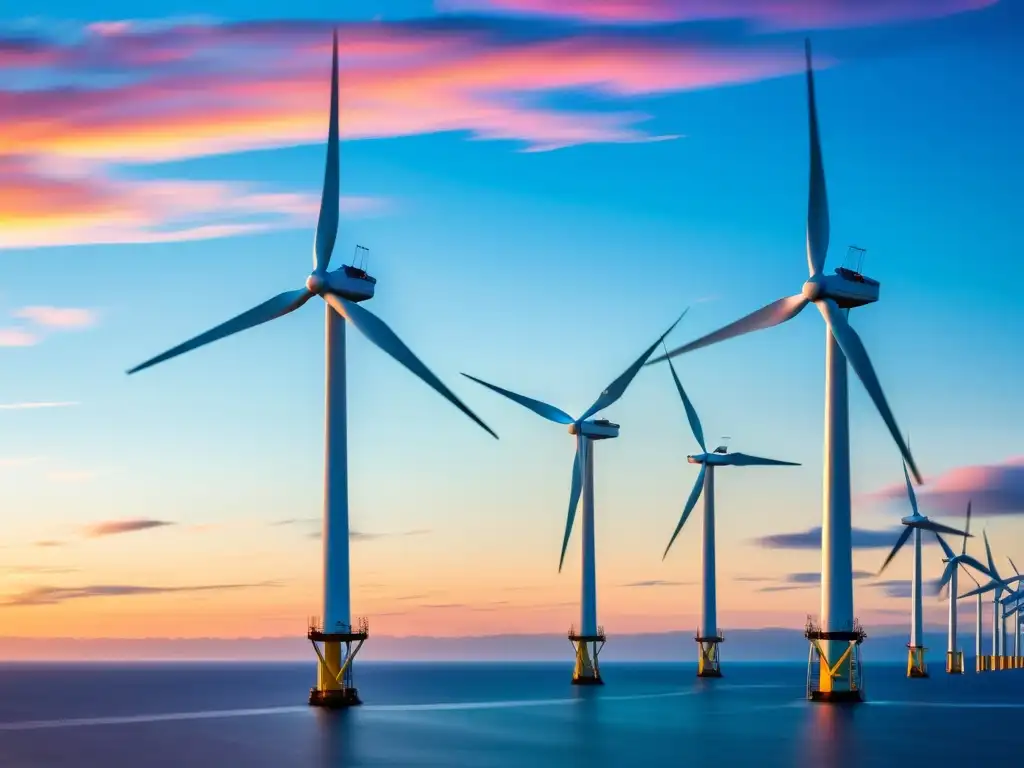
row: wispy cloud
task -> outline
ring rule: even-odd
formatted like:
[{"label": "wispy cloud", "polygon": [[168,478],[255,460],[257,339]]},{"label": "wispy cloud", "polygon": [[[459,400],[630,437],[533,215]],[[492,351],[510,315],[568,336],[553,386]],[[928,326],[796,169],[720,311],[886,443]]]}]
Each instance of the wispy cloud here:
[{"label": "wispy cloud", "polygon": [[42,548],[48,548],[63,547],[67,543],[59,540],[40,540],[35,542],[34,541],[34,546]]},{"label": "wispy cloud", "polygon": [[21,410],[42,409],[71,407],[79,405],[79,403],[70,401],[28,401],[22,402],[0,404],[0,410]]},{"label": "wispy cloud", "polygon": [[489,10],[535,16],[568,18],[597,23],[658,23],[692,21],[743,20],[769,29],[814,29],[864,26],[951,15],[994,5],[999,0],[713,0],[565,0],[440,0],[440,7],[448,11]]},{"label": "wispy cloud", "polygon": [[14,575],[38,575],[42,574],[51,575],[66,574],[78,572],[79,569],[69,567],[34,565],[9,565],[0,567],[0,571]]},{"label": "wispy cloud", "polygon": [[0,328],[0,347],[26,347],[33,346],[39,342],[39,337],[31,332],[24,329],[14,328]]},{"label": "wispy cloud", "polygon": [[146,530],[174,525],[172,522],[160,520],[143,518],[103,521],[83,527],[83,535],[88,538],[94,538]]},{"label": "wispy cloud", "polygon": [[11,314],[15,317],[27,320],[39,326],[64,330],[70,330],[89,327],[96,323],[96,312],[90,309],[47,306],[28,306],[16,310]]},{"label": "wispy cloud", "polygon": [[[928,479],[923,488],[916,493],[926,515],[929,509],[943,515],[964,515],[969,501],[974,513],[987,516],[1024,514],[1024,456],[1010,458],[999,464],[970,466],[955,468],[933,478]],[[885,500],[906,500],[906,485],[900,482],[867,495],[873,498]]]},{"label": "wispy cloud", "polygon": [[888,597],[897,598],[907,598],[911,597],[912,587],[910,580],[884,580],[865,585],[867,586],[884,591]]},{"label": "wispy cloud", "polygon": [[[753,543],[765,548],[776,549],[818,549],[821,545],[821,527],[817,526],[804,531],[769,535],[754,539]],[[881,548],[891,546],[902,531],[902,526],[884,530],[863,529],[854,527],[852,531],[852,546],[856,549],[866,549]]]},{"label": "wispy cloud", "polygon": [[204,585],[176,586],[95,585],[75,587],[60,587],[40,586],[27,589],[10,596],[5,602],[0,602],[0,606],[27,606],[52,605],[74,600],[107,597],[118,597],[175,593],[221,591],[253,588],[276,587],[278,582],[268,582]]},{"label": "wispy cloud", "polygon": [[672,581],[655,579],[651,580],[639,581],[620,585],[620,586],[630,588],[648,588],[653,587],[676,586],[689,585],[695,583],[691,581]]},{"label": "wispy cloud", "polygon": [[[820,584],[821,574],[817,571],[810,572],[797,572],[784,575],[777,583],[757,589],[758,592],[773,592],[812,588]],[[854,570],[852,576],[857,580],[872,577],[871,573],[861,570]]]}]

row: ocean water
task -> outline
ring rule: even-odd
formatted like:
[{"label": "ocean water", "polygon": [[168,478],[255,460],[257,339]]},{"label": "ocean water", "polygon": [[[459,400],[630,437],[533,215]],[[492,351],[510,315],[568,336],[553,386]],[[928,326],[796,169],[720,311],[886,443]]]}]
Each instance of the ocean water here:
[{"label": "ocean water", "polygon": [[866,703],[852,708],[812,704],[804,700],[805,665],[725,663],[721,680],[696,680],[694,664],[603,664],[604,688],[577,688],[569,685],[570,664],[489,664],[363,663],[355,673],[364,706],[335,713],[310,708],[304,703],[314,674],[311,664],[0,665],[0,767],[5,768],[140,768],[417,766],[503,768],[688,766],[862,766],[975,765],[1016,754],[1016,725],[1024,715],[1024,670],[950,676],[939,668],[926,680],[907,680],[902,664],[865,664]]}]

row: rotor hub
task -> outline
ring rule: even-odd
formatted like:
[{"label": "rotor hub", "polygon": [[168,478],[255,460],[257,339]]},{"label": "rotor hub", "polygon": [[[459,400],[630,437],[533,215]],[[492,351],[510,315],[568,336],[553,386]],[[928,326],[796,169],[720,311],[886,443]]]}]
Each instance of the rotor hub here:
[{"label": "rotor hub", "polygon": [[322,275],[314,273],[309,275],[305,283],[306,287],[310,292],[318,295],[322,294],[325,287],[325,281]]},{"label": "rotor hub", "polygon": [[824,297],[824,287],[820,274],[808,279],[804,284],[802,288],[802,295],[809,301],[814,302]]}]

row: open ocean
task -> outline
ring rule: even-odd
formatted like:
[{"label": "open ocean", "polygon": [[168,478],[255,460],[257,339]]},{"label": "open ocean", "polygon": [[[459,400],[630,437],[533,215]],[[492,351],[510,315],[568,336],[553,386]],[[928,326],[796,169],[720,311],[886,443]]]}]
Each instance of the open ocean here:
[{"label": "open ocean", "polygon": [[866,704],[848,708],[809,704],[804,698],[805,665],[724,662],[722,680],[697,681],[694,664],[605,664],[601,669],[607,684],[599,689],[570,686],[571,663],[363,663],[355,669],[363,707],[332,713],[310,708],[304,703],[315,672],[312,664],[246,664],[0,665],[0,767],[5,768],[197,768],[401,766],[545,768],[549,766],[624,767],[700,765],[710,768],[737,766],[860,766],[977,765],[1014,756],[1020,739],[1013,724],[1024,716],[1024,670],[948,676],[940,665],[926,680],[907,680],[903,664],[865,663]]}]

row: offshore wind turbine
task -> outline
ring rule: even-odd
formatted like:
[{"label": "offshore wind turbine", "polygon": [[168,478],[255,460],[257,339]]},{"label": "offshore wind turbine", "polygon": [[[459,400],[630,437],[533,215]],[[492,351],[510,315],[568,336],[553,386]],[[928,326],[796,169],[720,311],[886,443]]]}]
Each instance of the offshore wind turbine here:
[{"label": "offshore wind turbine", "polygon": [[[982,646],[983,628],[983,595],[979,592],[975,593],[976,601],[976,615],[975,638],[975,671],[981,671],[983,652]],[[969,571],[965,569],[965,572],[979,589],[981,585]]]},{"label": "offshore wind turbine", "polygon": [[710,453],[707,450],[702,426],[696,411],[684,389],[670,359],[669,364],[674,382],[683,404],[692,433],[701,449],[701,453],[687,456],[688,463],[700,465],[700,470],[677,525],[663,555],[664,560],[702,494],[704,499],[702,558],[702,604],[701,623],[695,639],[699,647],[698,677],[721,677],[719,645],[725,639],[717,624],[715,520],[715,468],[725,466],[800,466],[796,463],[759,457],[736,452],[728,454],[726,446],[720,446]]},{"label": "offshore wind turbine", "polygon": [[[914,540],[914,555],[913,574],[911,582],[911,628],[908,655],[907,676],[913,678],[923,678],[928,677],[925,655],[926,649],[923,645],[922,580],[922,531],[932,531],[940,541],[945,549],[949,549],[938,534],[942,532],[963,536],[965,541],[969,534],[935,522],[920,514],[916,498],[905,462],[903,467],[908,495],[913,514],[902,519],[903,531],[879,570],[879,577],[913,533]],[[951,622],[955,623],[955,607],[953,607]]]},{"label": "offshore wind turbine", "polygon": [[1006,641],[1005,636],[1006,628],[1005,621],[1010,618],[1014,620],[1012,625],[1015,629],[1014,634],[1014,658],[1020,657],[1020,625],[1019,614],[1020,602],[1024,595],[1020,585],[1021,574],[1010,557],[1008,560],[1016,575],[1018,585],[1016,590],[1010,595],[1002,599],[1002,604],[1009,606],[1003,614],[1003,646],[1006,647]]},{"label": "offshore wind turbine", "polygon": [[1012,583],[1021,581],[1020,577],[1013,577],[1004,580],[1000,575],[993,559],[989,542],[986,531],[982,531],[985,545],[988,569],[990,580],[983,585],[979,585],[976,589],[965,593],[962,597],[981,595],[987,592],[993,592],[992,647],[992,657],[1001,657],[1004,653],[1002,631],[1002,624],[1000,608],[1003,591],[1009,591]]},{"label": "offshore wind turbine", "polygon": [[654,360],[651,364],[750,332],[775,326],[796,317],[810,302],[821,312],[827,326],[826,338],[825,429],[822,539],[821,628],[809,623],[807,636],[812,645],[811,663],[817,653],[818,675],[809,677],[809,697],[816,701],[862,701],[860,665],[857,661],[859,646],[866,636],[853,614],[853,586],[847,361],[852,366],[876,406],[918,484],[922,478],[904,441],[862,341],[847,319],[848,310],[878,301],[880,283],[846,268],[837,268],[832,276],[823,273],[829,242],[830,228],[825,177],[818,127],[810,44],[806,42],[806,77],[810,141],[810,171],[806,245],[809,277],[798,294],[780,299],[741,319]]},{"label": "offshore wind turbine", "polygon": [[[971,502],[967,507],[965,531],[962,541],[961,553],[957,555],[938,532],[936,537],[945,555],[943,562],[947,563],[936,589],[941,593],[948,586],[949,607],[946,671],[951,674],[960,674],[964,673],[963,652],[957,648],[957,626],[958,574],[961,567],[970,575],[966,567],[971,566],[983,574],[990,575],[987,568],[966,553],[967,540],[969,535],[971,514]],[[981,597],[979,594],[977,606],[977,625],[976,654],[980,656],[981,640]]]},{"label": "offshore wind turbine", "polygon": [[552,405],[511,391],[464,373],[466,377],[524,407],[548,421],[567,426],[569,434],[574,435],[576,446],[570,485],[570,496],[558,570],[562,569],[576,513],[582,497],[581,613],[579,631],[574,626],[569,629],[569,639],[575,649],[575,662],[572,683],[576,685],[602,685],[598,656],[606,640],[604,628],[597,623],[595,524],[594,511],[594,470],[593,443],[598,440],[613,439],[619,437],[619,425],[604,419],[592,419],[596,414],[618,401],[650,355],[685,315],[685,310],[680,317],[617,378],[607,387],[581,416],[575,419],[564,411]]},{"label": "offshore wind turbine", "polygon": [[[338,48],[336,31],[333,40],[330,116],[324,182],[318,222],[313,247],[313,269],[302,288],[277,295],[263,303],[127,371],[132,374],[225,337],[289,314],[317,295],[325,301],[326,333],[324,520],[323,537],[324,574],[322,623],[312,620],[307,635],[318,657],[318,685],[310,691],[310,705],[344,707],[361,703],[352,678],[352,661],[369,634],[366,619],[352,626],[350,597],[346,386],[346,324],[351,324],[373,343],[448,400],[496,439],[497,435],[451,392],[411,351],[383,321],[358,304],[374,296],[376,280],[361,269],[346,265],[332,272],[327,271],[338,232],[340,192],[339,148]],[[323,654],[316,642],[324,643]]]}]

